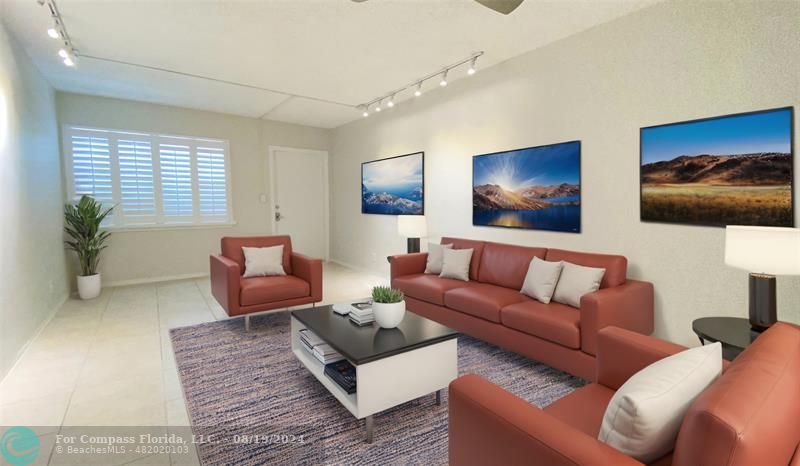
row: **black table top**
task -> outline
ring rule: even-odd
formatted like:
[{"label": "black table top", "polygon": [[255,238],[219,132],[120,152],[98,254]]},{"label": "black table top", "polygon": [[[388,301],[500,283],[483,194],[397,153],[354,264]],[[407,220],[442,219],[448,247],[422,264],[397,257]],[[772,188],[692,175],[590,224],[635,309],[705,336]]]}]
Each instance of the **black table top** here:
[{"label": "black table top", "polygon": [[728,317],[706,317],[694,320],[692,324],[693,331],[702,339],[714,342],[719,342],[725,345],[744,350],[759,334],[751,331],[751,326],[748,319],[744,318]]},{"label": "black table top", "polygon": [[291,311],[291,315],[316,334],[355,365],[367,363],[452,339],[457,338],[459,333],[434,321],[427,319],[408,310],[403,320],[396,329],[382,329],[375,323],[361,327],[351,322],[348,316],[342,316],[333,312],[332,306],[321,306],[319,307]]}]

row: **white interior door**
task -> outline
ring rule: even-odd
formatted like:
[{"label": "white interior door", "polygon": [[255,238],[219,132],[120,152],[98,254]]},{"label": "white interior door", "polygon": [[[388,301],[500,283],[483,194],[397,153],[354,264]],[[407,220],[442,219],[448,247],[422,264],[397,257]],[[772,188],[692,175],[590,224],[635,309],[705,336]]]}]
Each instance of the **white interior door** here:
[{"label": "white interior door", "polygon": [[272,147],[270,151],[271,160],[272,200],[272,211],[274,230],[277,234],[285,234],[291,236],[294,251],[313,257],[328,259],[328,208],[329,202],[328,179],[328,155],[325,151]]}]

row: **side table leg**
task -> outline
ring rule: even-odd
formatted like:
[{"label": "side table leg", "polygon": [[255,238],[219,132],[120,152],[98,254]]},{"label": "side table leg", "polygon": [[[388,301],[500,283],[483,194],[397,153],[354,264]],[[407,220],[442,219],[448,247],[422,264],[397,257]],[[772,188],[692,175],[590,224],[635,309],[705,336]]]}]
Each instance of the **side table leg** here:
[{"label": "side table leg", "polygon": [[705,345],[705,342],[703,338],[702,337],[698,337],[701,343],[701,345]]},{"label": "side table leg", "polygon": [[441,405],[441,390],[437,390],[439,391],[436,391],[436,405]]},{"label": "side table leg", "polygon": [[374,420],[373,415],[365,417],[366,437],[366,443],[373,444],[374,424]]}]

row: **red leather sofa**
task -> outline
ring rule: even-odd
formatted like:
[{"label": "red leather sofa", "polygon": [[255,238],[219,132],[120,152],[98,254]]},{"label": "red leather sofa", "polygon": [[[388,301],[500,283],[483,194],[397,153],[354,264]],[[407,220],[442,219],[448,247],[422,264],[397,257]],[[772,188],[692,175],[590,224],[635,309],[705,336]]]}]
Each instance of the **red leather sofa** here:
[{"label": "red leather sofa", "polygon": [[[646,334],[653,331],[654,307],[653,287],[651,283],[626,279],[627,261],[624,256],[578,252],[445,237],[440,244],[452,244],[455,249],[473,249],[468,282],[425,274],[427,253],[404,254],[390,257],[392,286],[404,292],[408,309],[459,331],[586,379],[594,379],[598,331],[607,326],[615,326]],[[550,261],[566,260],[575,264],[606,269],[599,291],[582,296],[580,309],[554,302],[543,304],[520,293],[529,265],[534,256]]]},{"label": "red leather sofa", "polygon": [[[449,389],[449,464],[455,466],[495,464],[511,465],[584,466],[622,466],[643,464],[597,440],[606,408],[615,391],[631,376],[651,363],[684,349],[677,345],[610,326],[598,332],[597,383],[586,385],[542,410],[476,375],[466,375],[452,382]],[[800,465],[800,327],[779,322],[765,332],[729,365],[723,365],[723,374],[693,402],[683,420],[673,452],[650,464],[661,466],[753,466]]]},{"label": "red leather sofa", "polygon": [[[245,315],[245,326],[249,331],[249,314],[319,302],[322,300],[322,263],[320,259],[313,259],[293,251],[290,236],[267,236],[265,237],[222,237],[221,242],[221,255],[210,255],[210,274],[212,294],[229,316]],[[243,278],[245,259],[242,247],[269,247],[283,244],[283,260],[284,276],[253,277]]]}]

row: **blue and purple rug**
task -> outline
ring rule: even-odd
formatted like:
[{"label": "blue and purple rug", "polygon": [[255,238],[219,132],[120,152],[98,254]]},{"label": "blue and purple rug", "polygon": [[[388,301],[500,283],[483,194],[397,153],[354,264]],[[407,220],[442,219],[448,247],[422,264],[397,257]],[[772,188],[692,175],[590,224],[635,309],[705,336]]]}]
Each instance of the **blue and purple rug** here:
[{"label": "blue and purple rug", "polygon": [[[365,444],[363,420],[357,420],[296,360],[290,348],[289,314],[283,312],[251,318],[251,333],[245,333],[242,319],[226,320],[170,330],[172,343],[194,433],[207,441],[196,446],[203,465],[320,464],[447,464],[448,411],[446,391],[441,405],[436,405],[434,395],[421,398],[376,415],[374,444]],[[459,374],[476,373],[532,403],[544,407],[584,384],[583,380],[470,337],[463,336],[458,339]]]}]

